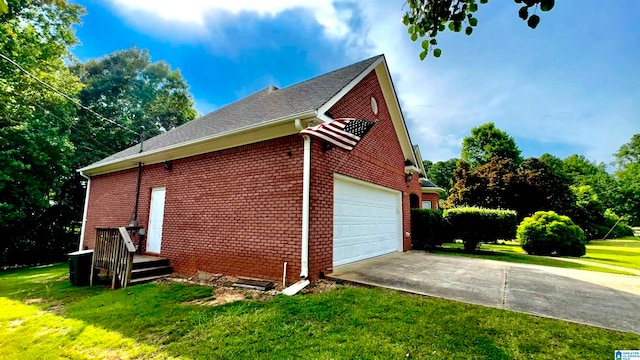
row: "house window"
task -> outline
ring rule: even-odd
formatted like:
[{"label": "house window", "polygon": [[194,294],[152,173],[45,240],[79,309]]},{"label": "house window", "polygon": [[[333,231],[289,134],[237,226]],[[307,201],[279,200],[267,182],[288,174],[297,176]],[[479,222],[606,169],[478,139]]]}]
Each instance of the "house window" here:
[{"label": "house window", "polygon": [[422,208],[425,209],[431,209],[432,207],[432,202],[430,201],[423,201],[422,204]]}]

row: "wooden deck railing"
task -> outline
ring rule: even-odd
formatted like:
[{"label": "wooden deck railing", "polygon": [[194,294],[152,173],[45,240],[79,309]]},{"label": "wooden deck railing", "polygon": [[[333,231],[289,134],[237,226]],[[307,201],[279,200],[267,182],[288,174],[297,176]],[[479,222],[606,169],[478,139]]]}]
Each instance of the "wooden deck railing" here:
[{"label": "wooden deck railing", "polygon": [[136,249],[125,227],[117,228],[98,228],[97,230],[93,256],[93,261],[91,271],[91,285],[93,285],[94,269],[106,270],[108,274],[113,276],[112,281],[112,288],[118,287],[126,287],[130,280],[134,254]]}]

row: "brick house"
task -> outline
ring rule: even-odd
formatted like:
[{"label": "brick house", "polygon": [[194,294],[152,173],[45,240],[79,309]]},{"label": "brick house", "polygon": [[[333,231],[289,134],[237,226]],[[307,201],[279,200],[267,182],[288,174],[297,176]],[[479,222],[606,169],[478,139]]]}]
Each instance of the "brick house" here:
[{"label": "brick house", "polygon": [[[198,271],[272,279],[282,278],[284,261],[288,263],[287,280],[306,278],[314,280],[340,265],[396,251],[410,250],[410,200],[423,196],[420,178],[424,173],[411,142],[384,56],[380,55],[346,67],[282,89],[270,87],[144,142],[142,152],[139,144],[78,170],[88,181],[80,248],[93,248],[96,228],[126,226],[134,220],[147,231],[138,238],[141,253],[167,257],[177,273],[194,274]],[[377,122],[352,151],[329,147],[320,139],[298,134],[305,127],[326,122],[336,118],[357,118]]]},{"label": "brick house", "polygon": [[439,209],[439,203],[440,195],[444,190],[432,182],[427,178],[420,178],[421,188],[421,203],[420,207],[428,209]]},{"label": "brick house", "polygon": [[411,200],[411,208],[440,209],[439,203],[440,195],[445,190],[432,182],[426,175],[426,171],[424,164],[418,145],[413,145],[414,151],[419,169],[419,180],[421,187],[421,195],[416,197],[410,196]]}]

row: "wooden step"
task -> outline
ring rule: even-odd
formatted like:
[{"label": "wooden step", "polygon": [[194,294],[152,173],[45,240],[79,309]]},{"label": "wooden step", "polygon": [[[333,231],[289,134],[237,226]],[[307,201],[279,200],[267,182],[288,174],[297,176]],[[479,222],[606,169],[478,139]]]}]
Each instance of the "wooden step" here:
[{"label": "wooden step", "polygon": [[133,270],[147,268],[165,266],[169,266],[169,259],[160,257],[149,256],[143,255],[136,255],[133,260],[133,264],[132,268]]},{"label": "wooden step", "polygon": [[136,279],[148,277],[152,276],[165,275],[171,274],[173,272],[173,268],[170,266],[166,266],[162,266],[146,267],[143,268],[133,269],[131,273],[131,280]]},{"label": "wooden step", "polygon": [[165,274],[163,275],[158,275],[145,277],[141,278],[133,279],[130,280],[128,285],[130,286],[135,285],[146,283],[165,278],[169,276],[169,274]]}]

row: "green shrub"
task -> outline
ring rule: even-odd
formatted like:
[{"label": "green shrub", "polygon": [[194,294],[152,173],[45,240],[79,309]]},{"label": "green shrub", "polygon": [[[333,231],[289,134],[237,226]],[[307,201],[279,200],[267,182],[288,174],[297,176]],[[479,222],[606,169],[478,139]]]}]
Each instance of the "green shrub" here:
[{"label": "green shrub", "polygon": [[451,234],[446,223],[443,219],[442,210],[422,209],[411,209],[411,216],[412,250],[428,250],[440,245],[444,242],[448,242],[452,240]]},{"label": "green shrub", "polygon": [[443,216],[449,225],[454,238],[462,239],[464,243],[465,251],[473,253],[480,242],[493,243],[500,239],[509,240],[515,238],[517,223],[517,214],[514,210],[489,209],[474,207],[460,207],[445,210]]},{"label": "green shrub", "polygon": [[583,256],[586,252],[585,241],[585,235],[581,228],[573,223],[569,217],[558,214],[552,211],[545,212],[540,210],[530,217],[525,218],[517,228],[517,237],[522,247],[528,254],[539,255]]}]

